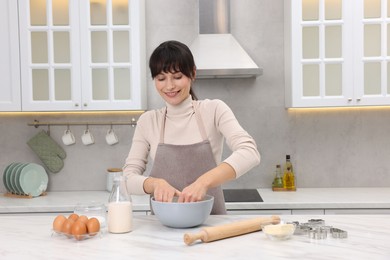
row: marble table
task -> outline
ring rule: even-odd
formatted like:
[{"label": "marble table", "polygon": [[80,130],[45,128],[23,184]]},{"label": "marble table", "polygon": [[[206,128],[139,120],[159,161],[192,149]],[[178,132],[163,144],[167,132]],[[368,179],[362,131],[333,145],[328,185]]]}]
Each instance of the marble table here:
[{"label": "marble table", "polygon": [[[310,219],[324,219],[326,224],[348,231],[348,239],[337,239],[330,237],[323,240],[313,240],[304,235],[294,235],[291,239],[283,241],[270,241],[262,231],[208,243],[199,242],[190,246],[184,245],[183,236],[185,232],[198,232],[202,226],[189,229],[174,229],[163,226],[159,223],[155,216],[134,216],[133,231],[125,234],[111,234],[103,231],[101,236],[81,241],[70,239],[56,235],[52,236],[51,227],[54,216],[36,215],[20,215],[16,216],[2,214],[0,218],[0,259],[134,259],[268,259],[390,259],[390,234],[389,215],[331,215],[281,216],[282,220],[305,222]],[[222,216],[210,216],[203,226],[213,226],[255,217],[246,215],[226,215]]]}]

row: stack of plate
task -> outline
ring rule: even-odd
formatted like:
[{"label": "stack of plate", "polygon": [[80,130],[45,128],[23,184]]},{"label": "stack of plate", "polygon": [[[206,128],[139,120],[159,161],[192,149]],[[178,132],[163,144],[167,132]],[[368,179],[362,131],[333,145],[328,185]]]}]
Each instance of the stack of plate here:
[{"label": "stack of plate", "polygon": [[3,175],[3,181],[4,185],[8,192],[19,195],[26,195],[34,197],[40,196],[44,192],[46,191],[48,182],[48,176],[44,168],[40,165],[33,163],[25,163],[15,162],[8,165],[5,169]]}]

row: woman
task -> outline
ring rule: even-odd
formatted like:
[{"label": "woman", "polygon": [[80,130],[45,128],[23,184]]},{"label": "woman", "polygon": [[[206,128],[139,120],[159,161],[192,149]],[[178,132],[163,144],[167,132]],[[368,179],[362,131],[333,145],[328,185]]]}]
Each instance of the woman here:
[{"label": "woman", "polygon": [[[207,194],[214,196],[214,205],[211,214],[226,214],[225,204],[221,184],[239,177],[260,163],[260,156],[253,139],[239,124],[229,107],[220,100],[207,100],[198,101],[192,90],[192,86],[196,75],[196,68],[192,54],[187,46],[177,41],[166,41],[156,48],[150,57],[149,66],[157,91],[167,104],[164,108],[145,112],[139,118],[133,139],[132,146],[123,169],[124,175],[128,177],[127,184],[130,194],[153,194],[156,200],[166,202],[172,201],[174,196],[178,196],[178,202],[193,202],[201,200]],[[227,159],[221,162],[223,143],[225,138],[229,147],[233,152]],[[149,176],[143,176],[149,155],[154,162]]]}]

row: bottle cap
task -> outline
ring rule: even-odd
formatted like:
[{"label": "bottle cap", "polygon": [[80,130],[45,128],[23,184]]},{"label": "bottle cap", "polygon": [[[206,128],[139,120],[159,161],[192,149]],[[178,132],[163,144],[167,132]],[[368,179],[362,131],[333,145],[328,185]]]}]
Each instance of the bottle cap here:
[{"label": "bottle cap", "polygon": [[108,168],[107,171],[107,173],[116,172],[122,172],[122,169],[120,168]]},{"label": "bottle cap", "polygon": [[286,155],[286,159],[290,159],[290,155]]}]

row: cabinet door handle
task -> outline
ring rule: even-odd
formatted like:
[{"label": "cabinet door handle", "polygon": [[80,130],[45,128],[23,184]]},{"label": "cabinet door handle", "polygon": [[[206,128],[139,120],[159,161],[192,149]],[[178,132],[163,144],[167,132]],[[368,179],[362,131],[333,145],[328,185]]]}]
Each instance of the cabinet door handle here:
[{"label": "cabinet door handle", "polygon": [[77,103],[75,103],[75,107],[78,107],[80,105]]},{"label": "cabinet door handle", "polygon": [[357,98],[357,101],[360,102],[361,100],[361,98]]},{"label": "cabinet door handle", "polygon": [[352,98],[348,98],[348,102],[351,102],[352,100]]},{"label": "cabinet door handle", "polygon": [[85,106],[83,107],[87,107],[87,103],[82,104]]}]

